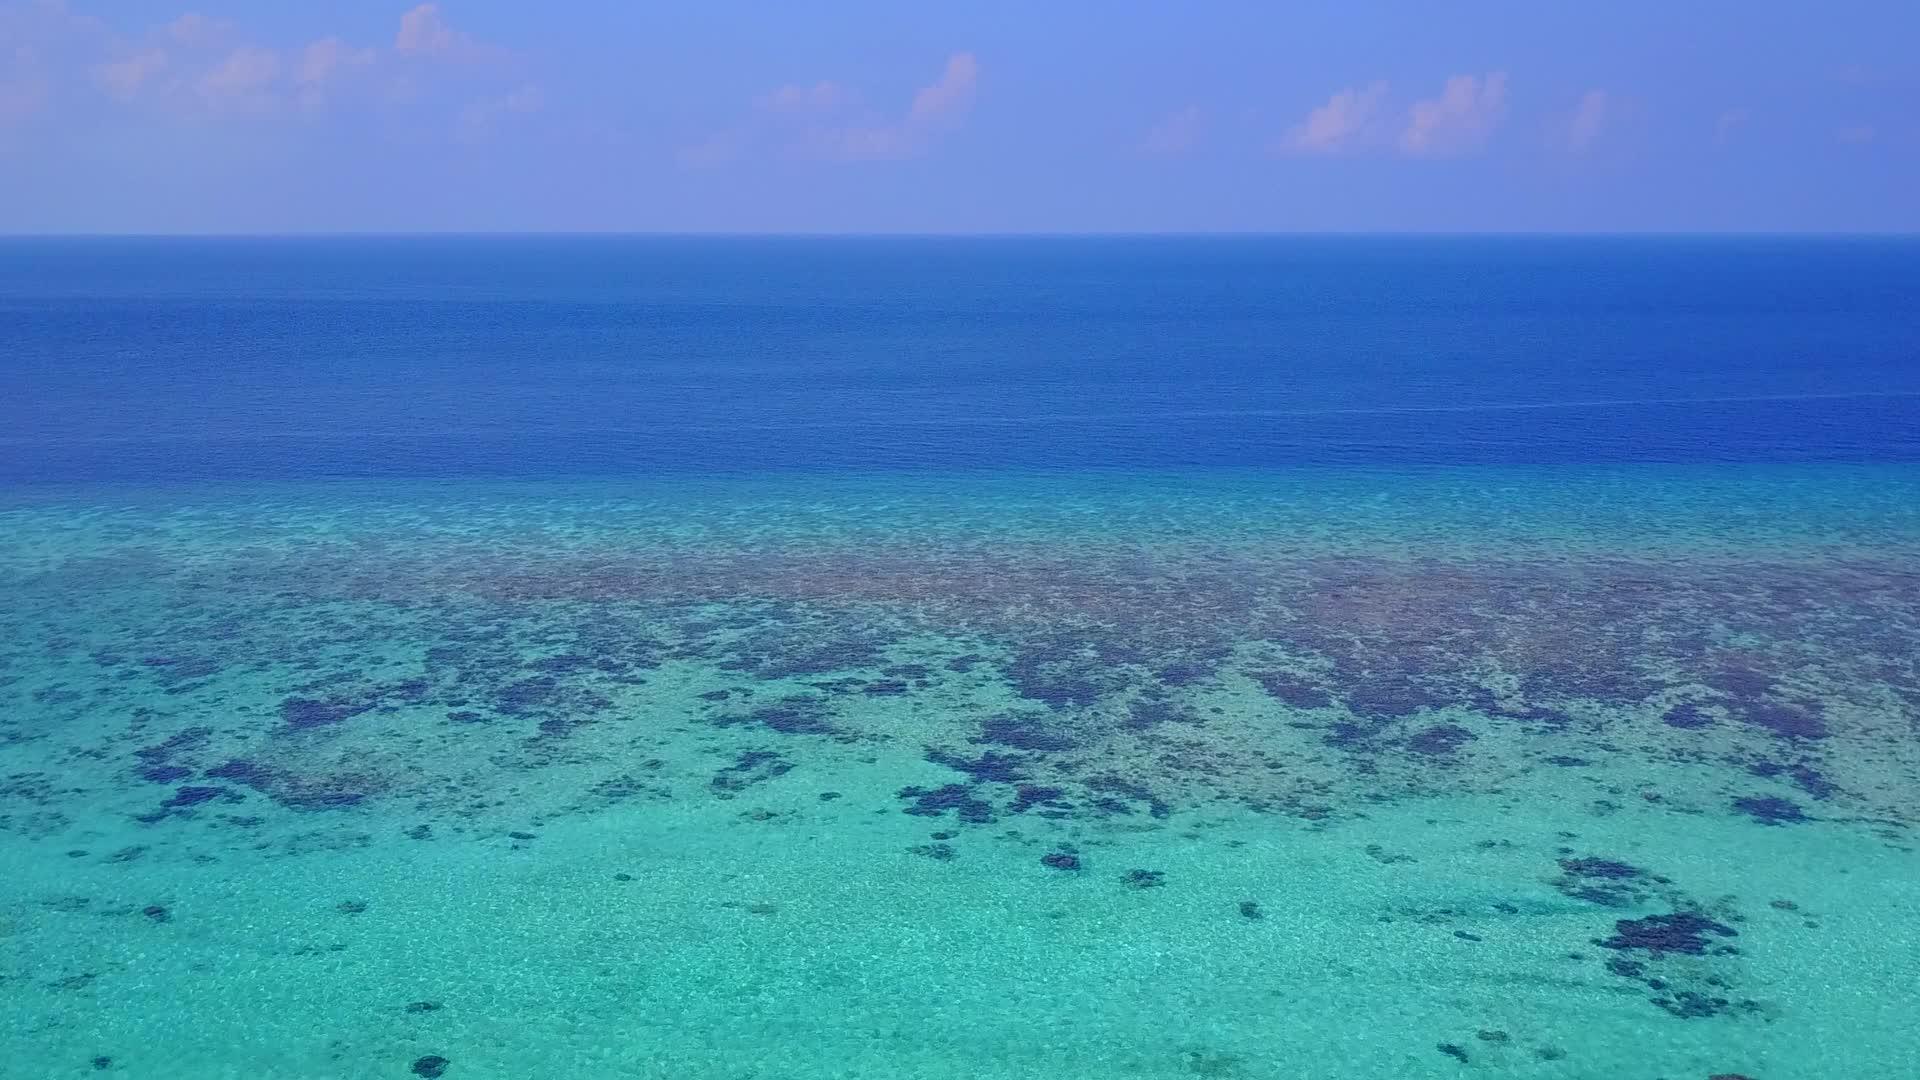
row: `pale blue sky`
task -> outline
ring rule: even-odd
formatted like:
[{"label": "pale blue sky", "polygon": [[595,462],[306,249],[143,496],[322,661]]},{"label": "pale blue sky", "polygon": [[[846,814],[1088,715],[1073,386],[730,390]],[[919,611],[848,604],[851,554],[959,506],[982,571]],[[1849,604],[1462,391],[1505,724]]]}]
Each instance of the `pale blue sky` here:
[{"label": "pale blue sky", "polygon": [[728,231],[1609,230],[1916,231],[1920,219],[1920,5],[1909,0],[1553,3],[655,3],[197,3],[0,0],[0,232],[559,230]]}]

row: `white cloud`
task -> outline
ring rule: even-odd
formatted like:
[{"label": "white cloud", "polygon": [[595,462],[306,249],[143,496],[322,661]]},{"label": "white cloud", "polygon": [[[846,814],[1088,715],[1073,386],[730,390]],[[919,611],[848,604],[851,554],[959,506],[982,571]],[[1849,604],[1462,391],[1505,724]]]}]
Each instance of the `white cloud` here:
[{"label": "white cloud", "polygon": [[828,110],[850,104],[855,98],[844,86],[834,82],[823,80],[811,86],[789,84],[761,97],[756,102],[760,107],[777,111],[789,111]]},{"label": "white cloud", "polygon": [[273,50],[252,46],[240,46],[199,80],[196,86],[204,100],[215,106],[260,109],[272,107],[274,100],[271,87],[281,74],[281,61]]},{"label": "white cloud", "polygon": [[1196,106],[1189,106],[1166,117],[1149,129],[1139,145],[1140,153],[1159,156],[1172,156],[1188,153],[1198,144],[1204,133],[1205,119],[1201,109]]},{"label": "white cloud", "polygon": [[234,28],[232,24],[223,20],[212,19],[197,13],[186,13],[168,24],[161,33],[174,44],[191,47],[213,47],[232,39]]},{"label": "white cloud", "polygon": [[1302,122],[1289,132],[1279,148],[1284,151],[1321,154],[1334,153],[1350,147],[1367,129],[1388,91],[1385,81],[1376,81],[1366,86],[1344,89],[1332,95],[1326,103],[1312,110]]},{"label": "white cloud", "polygon": [[1576,107],[1569,123],[1566,135],[1566,145],[1570,151],[1577,154],[1586,152],[1600,135],[1606,123],[1609,109],[1609,99],[1605,90],[1593,89],[1585,93]]},{"label": "white cloud", "polygon": [[909,123],[924,123],[942,115],[963,112],[971,105],[979,73],[979,65],[971,52],[961,52],[950,56],[939,81],[916,92],[909,116]]},{"label": "white cloud", "polygon": [[449,53],[469,47],[473,42],[469,36],[452,28],[440,14],[439,6],[434,3],[422,3],[403,14],[394,42],[394,48],[400,53]]},{"label": "white cloud", "polygon": [[345,68],[368,65],[373,62],[374,52],[370,49],[353,49],[336,36],[313,41],[303,52],[295,80],[304,84],[321,84],[327,82],[339,71]]},{"label": "white cloud", "polygon": [[337,37],[328,37],[310,43],[302,52],[293,78],[298,87],[298,99],[301,105],[310,109],[321,108],[328,103],[333,86],[350,71],[371,66],[376,60],[375,50],[368,48],[353,48]]},{"label": "white cloud", "polygon": [[1483,146],[1506,114],[1507,78],[1501,71],[1483,76],[1459,75],[1449,78],[1439,97],[1416,102],[1409,111],[1408,122],[1399,139],[1400,150],[1412,156],[1440,156],[1464,153]]},{"label": "white cloud", "polygon": [[111,95],[122,100],[133,99],[149,81],[168,67],[169,61],[167,53],[159,48],[149,48],[119,60],[95,65],[93,72],[96,82]]}]

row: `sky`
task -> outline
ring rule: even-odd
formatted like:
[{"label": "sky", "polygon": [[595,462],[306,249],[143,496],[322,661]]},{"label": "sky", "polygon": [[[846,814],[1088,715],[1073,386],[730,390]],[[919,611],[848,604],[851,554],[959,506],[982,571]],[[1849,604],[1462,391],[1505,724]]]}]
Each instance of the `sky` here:
[{"label": "sky", "polygon": [[1915,0],[1582,0],[1578,2],[1162,2],[776,3],[462,0],[310,3],[0,0],[0,233],[238,233],[483,231],[814,232],[1920,231],[1920,3]]}]

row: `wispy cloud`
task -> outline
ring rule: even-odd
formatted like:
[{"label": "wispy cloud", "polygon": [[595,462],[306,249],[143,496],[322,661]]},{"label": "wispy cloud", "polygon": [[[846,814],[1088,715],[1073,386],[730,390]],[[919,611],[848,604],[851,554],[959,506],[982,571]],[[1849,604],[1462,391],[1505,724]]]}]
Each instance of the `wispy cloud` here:
[{"label": "wispy cloud", "polygon": [[758,106],[776,111],[829,110],[850,104],[855,100],[853,94],[839,83],[824,80],[809,86],[790,84],[779,88],[755,100]]},{"label": "wispy cloud", "polygon": [[281,73],[282,65],[278,54],[273,50],[252,46],[242,46],[235,49],[222,61],[198,80],[197,89],[202,98],[214,107],[259,110],[272,108],[276,103],[274,86]]},{"label": "wispy cloud", "polygon": [[1607,123],[1610,105],[1608,94],[1604,90],[1591,89],[1584,94],[1576,106],[1568,123],[1565,135],[1566,148],[1574,154],[1585,154],[1600,136]]},{"label": "wispy cloud", "polygon": [[402,14],[391,43],[354,44],[333,35],[288,48],[269,47],[240,24],[191,12],[140,33],[120,33],[98,19],[72,15],[56,0],[19,4],[0,2],[0,121],[54,111],[74,117],[101,106],[143,110],[155,117],[219,115],[261,118],[296,108],[309,115],[330,108],[438,110],[449,134],[466,139],[488,130],[502,117],[534,111],[538,97],[513,53],[451,26],[435,4],[421,4]]},{"label": "wispy cloud", "polygon": [[1330,154],[1352,148],[1368,129],[1388,91],[1385,81],[1376,81],[1363,87],[1352,87],[1336,92],[1323,104],[1313,110],[1285,136],[1278,148],[1284,152],[1307,154]]},{"label": "wispy cloud", "polygon": [[1205,128],[1205,116],[1199,107],[1190,105],[1167,116],[1151,127],[1140,141],[1138,148],[1141,153],[1157,156],[1176,156],[1191,152],[1201,141]]},{"label": "wispy cloud", "polygon": [[[0,128],[23,126],[48,116],[66,84],[77,79],[84,83],[90,65],[106,57],[105,47],[111,35],[99,18],[73,14],[63,4],[45,0],[29,4],[0,4]],[[74,64],[72,54],[77,52],[85,58]],[[0,149],[18,145],[9,140]]]},{"label": "wispy cloud", "polygon": [[1407,123],[1399,138],[1399,148],[1408,155],[1425,157],[1461,154],[1480,148],[1488,141],[1505,115],[1507,99],[1507,77],[1502,71],[1480,76],[1462,74],[1449,79],[1438,97],[1416,102],[1409,111]]},{"label": "wispy cloud", "polygon": [[1716,119],[1714,131],[1713,142],[1716,147],[1724,147],[1734,140],[1747,125],[1750,119],[1750,111],[1744,108],[1734,108],[1723,111]]},{"label": "wispy cloud", "polygon": [[190,12],[179,17],[166,25],[160,35],[172,44],[194,48],[211,48],[234,42],[237,30],[233,23]]},{"label": "wispy cloud", "polygon": [[745,136],[736,131],[726,131],[713,134],[697,143],[680,148],[675,153],[676,160],[683,166],[690,168],[713,168],[736,160],[743,156],[747,143]]},{"label": "wispy cloud", "polygon": [[159,48],[146,48],[120,59],[97,64],[92,70],[96,82],[111,95],[122,100],[130,100],[136,97],[147,83],[167,69],[169,62],[167,52]]},{"label": "wispy cloud", "polygon": [[956,52],[948,57],[937,80],[917,89],[904,114],[891,117],[879,110],[854,108],[860,97],[840,83],[831,80],[782,86],[753,100],[757,110],[768,115],[747,130],[718,133],[675,153],[678,161],[691,167],[709,167],[750,155],[756,145],[768,146],[806,157],[833,160],[876,160],[909,157],[927,151],[937,136],[960,125],[972,107],[980,78],[981,66],[972,52]]},{"label": "wispy cloud", "polygon": [[12,57],[16,68],[0,81],[0,125],[21,122],[41,111],[47,99],[46,80],[28,67],[28,58],[17,53]]},{"label": "wispy cloud", "polygon": [[506,94],[474,102],[463,108],[459,121],[459,135],[467,141],[479,140],[492,134],[498,124],[506,118],[536,113],[544,107],[546,100],[545,92],[538,85],[524,84]]},{"label": "wispy cloud", "polygon": [[924,151],[935,134],[959,124],[972,105],[979,77],[979,64],[971,52],[960,52],[949,57],[938,81],[918,89],[904,120],[819,128],[808,132],[804,143],[807,153],[844,160],[876,160],[908,157]]},{"label": "wispy cloud", "polygon": [[328,102],[330,84],[347,72],[372,65],[377,57],[373,48],[354,48],[335,36],[311,42],[303,51],[294,76],[299,103],[308,108],[319,108]]}]

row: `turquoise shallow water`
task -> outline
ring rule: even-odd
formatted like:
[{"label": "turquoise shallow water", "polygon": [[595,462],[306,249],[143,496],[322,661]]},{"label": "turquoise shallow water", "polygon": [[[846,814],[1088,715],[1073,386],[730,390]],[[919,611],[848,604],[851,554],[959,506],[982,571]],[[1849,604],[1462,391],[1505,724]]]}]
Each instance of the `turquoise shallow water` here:
[{"label": "turquoise shallow water", "polygon": [[1920,469],[1909,465],[1638,465],[1601,467],[725,476],[634,481],[300,483],[19,489],[0,508],[0,861],[0,1075],[171,1077],[1033,1077],[1914,1077],[1910,990],[1920,978]]}]

